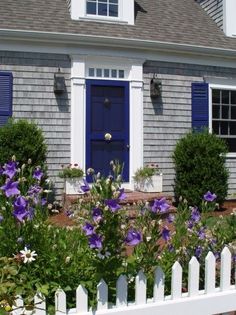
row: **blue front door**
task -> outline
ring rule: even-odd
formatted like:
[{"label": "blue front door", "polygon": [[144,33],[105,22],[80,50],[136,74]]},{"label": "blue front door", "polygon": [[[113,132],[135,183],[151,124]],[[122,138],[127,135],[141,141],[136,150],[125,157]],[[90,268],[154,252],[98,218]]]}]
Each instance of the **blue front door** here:
[{"label": "blue front door", "polygon": [[86,81],[86,98],[87,102],[86,111],[86,168],[92,167],[96,172],[100,171],[103,176],[107,176],[111,173],[110,160],[117,160],[121,163],[124,163],[123,180],[125,181],[129,181],[129,83],[121,81],[89,80]]}]

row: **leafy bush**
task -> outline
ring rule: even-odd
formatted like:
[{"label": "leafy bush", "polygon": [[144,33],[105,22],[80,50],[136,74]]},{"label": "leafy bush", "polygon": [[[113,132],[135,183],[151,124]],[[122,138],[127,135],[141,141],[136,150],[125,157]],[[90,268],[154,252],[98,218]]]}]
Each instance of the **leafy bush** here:
[{"label": "leafy bush", "polygon": [[0,165],[10,160],[13,155],[15,155],[19,163],[22,164],[30,158],[33,166],[43,165],[46,160],[46,156],[47,148],[42,131],[35,123],[24,120],[20,120],[16,121],[11,118],[6,125],[0,128]]},{"label": "leafy bush", "polygon": [[63,167],[61,172],[59,172],[59,177],[62,178],[80,178],[84,176],[84,171],[76,164],[72,165],[70,164],[69,166]]},{"label": "leafy bush", "polygon": [[227,152],[227,148],[224,141],[213,134],[208,133],[206,130],[200,133],[193,132],[188,134],[177,143],[173,156],[176,174],[174,192],[175,190],[176,201],[181,197],[186,199],[193,205],[199,206],[201,202],[201,198],[198,196],[202,196],[208,191],[213,191],[217,196],[216,201],[220,204],[222,203],[227,195],[228,185],[228,171],[225,165],[225,155]]}]

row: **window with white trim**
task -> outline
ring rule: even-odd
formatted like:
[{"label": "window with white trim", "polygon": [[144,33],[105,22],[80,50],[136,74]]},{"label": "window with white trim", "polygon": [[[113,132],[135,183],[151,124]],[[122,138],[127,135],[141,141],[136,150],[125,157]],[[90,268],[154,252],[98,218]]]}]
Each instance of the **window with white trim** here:
[{"label": "window with white trim", "polygon": [[229,150],[229,152],[233,152],[236,153],[236,90],[232,90],[212,88],[212,131],[227,142]]},{"label": "window with white trim", "polygon": [[87,15],[93,15],[109,17],[118,17],[119,7],[118,0],[87,0],[86,3],[86,11]]}]

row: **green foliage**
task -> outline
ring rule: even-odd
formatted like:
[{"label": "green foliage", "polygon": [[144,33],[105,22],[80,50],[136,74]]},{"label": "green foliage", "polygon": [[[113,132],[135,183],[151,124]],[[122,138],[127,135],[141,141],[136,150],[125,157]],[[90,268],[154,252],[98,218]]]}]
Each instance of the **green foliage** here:
[{"label": "green foliage", "polygon": [[47,148],[42,131],[37,126],[35,123],[24,120],[20,120],[16,121],[11,118],[6,125],[0,128],[0,165],[10,160],[13,155],[15,155],[19,163],[22,164],[30,158],[33,166],[43,165],[45,163],[46,159]]},{"label": "green foliage", "polygon": [[61,172],[59,173],[59,177],[62,178],[80,178],[84,176],[84,171],[76,164],[74,164],[74,166],[70,164],[67,167],[63,167]]},{"label": "green foliage", "polygon": [[133,178],[136,183],[144,181],[151,178],[151,177],[159,172],[158,167],[159,166],[151,164],[140,168],[136,170],[135,174],[134,174]]},{"label": "green foliage", "polygon": [[200,133],[193,132],[188,134],[178,142],[174,151],[173,158],[175,166],[176,177],[175,178],[175,186],[174,188],[176,200],[179,200],[180,197],[187,199],[190,205],[200,205],[202,197],[208,190],[217,195],[216,201],[220,204],[224,201],[227,195],[228,185],[228,171],[225,165],[225,155],[227,152],[227,148],[224,141],[213,134],[208,133],[208,131],[204,131]]}]

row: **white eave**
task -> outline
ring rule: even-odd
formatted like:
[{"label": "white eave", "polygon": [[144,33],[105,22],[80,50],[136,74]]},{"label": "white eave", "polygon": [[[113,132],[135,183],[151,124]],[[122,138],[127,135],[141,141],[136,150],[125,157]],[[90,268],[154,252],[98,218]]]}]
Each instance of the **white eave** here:
[{"label": "white eave", "polygon": [[93,35],[78,34],[70,33],[48,32],[22,30],[6,29],[0,29],[0,40],[16,41],[21,42],[44,43],[57,44],[64,46],[69,44],[75,46],[81,46],[90,45],[88,46],[112,47],[128,49],[155,51],[162,51],[192,54],[197,55],[195,54],[206,56],[222,57],[232,59],[236,59],[236,49],[228,49],[195,45],[169,42],[145,40],[141,39],[123,38]]}]

